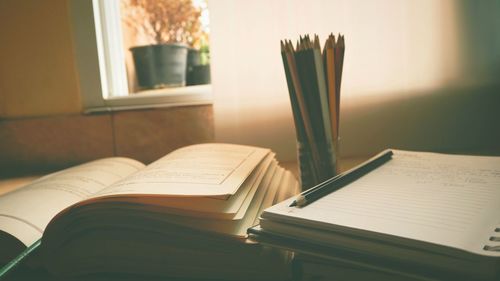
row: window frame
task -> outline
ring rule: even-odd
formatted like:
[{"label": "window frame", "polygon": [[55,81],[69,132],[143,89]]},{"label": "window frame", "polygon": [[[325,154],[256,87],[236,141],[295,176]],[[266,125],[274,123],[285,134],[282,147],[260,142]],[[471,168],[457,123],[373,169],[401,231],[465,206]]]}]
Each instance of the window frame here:
[{"label": "window frame", "polygon": [[[164,107],[213,104],[212,89],[211,84],[144,91],[139,94],[129,95],[125,66],[124,54],[122,44],[121,27],[116,24],[119,17],[116,1],[82,0],[70,0],[70,17],[72,24],[75,55],[78,75],[81,100],[84,113]],[[107,17],[102,17],[104,12]]]}]

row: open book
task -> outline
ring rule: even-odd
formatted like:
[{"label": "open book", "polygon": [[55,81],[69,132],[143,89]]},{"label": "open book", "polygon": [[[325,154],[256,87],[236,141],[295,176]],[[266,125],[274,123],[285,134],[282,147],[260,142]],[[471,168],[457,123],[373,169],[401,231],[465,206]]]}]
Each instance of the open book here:
[{"label": "open book", "polygon": [[250,230],[257,240],[297,251],[304,254],[345,261],[347,256],[350,261],[363,262],[365,266],[374,266],[366,260],[385,260],[384,264],[406,264],[413,268],[433,268],[442,275],[455,274],[469,280],[499,278],[500,264],[500,157],[467,156],[394,150],[394,157],[383,165],[342,188],[323,197],[302,208],[289,206],[293,199],[282,202],[264,211],[259,227]]},{"label": "open book", "polygon": [[298,190],[298,183],[290,173],[279,166],[270,150],[256,147],[227,144],[201,144],[181,148],[147,166],[134,160],[125,158],[111,158],[98,160],[52,174],[39,179],[17,190],[0,197],[0,259],[3,264],[42,237],[42,256],[44,264],[51,273],[63,278],[93,276],[101,274],[118,274],[179,277],[183,278],[278,279],[288,278],[286,258],[282,253],[264,250],[260,245],[247,240],[246,229],[257,222],[262,210],[295,194]]}]

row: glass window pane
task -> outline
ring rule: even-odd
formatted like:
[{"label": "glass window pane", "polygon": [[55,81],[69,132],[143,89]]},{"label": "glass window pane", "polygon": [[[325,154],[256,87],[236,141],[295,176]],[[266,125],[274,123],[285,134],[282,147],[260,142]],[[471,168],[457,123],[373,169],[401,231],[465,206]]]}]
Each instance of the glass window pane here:
[{"label": "glass window pane", "polygon": [[124,49],[127,73],[128,86],[131,93],[139,93],[146,90],[188,86],[189,85],[210,84],[209,25],[208,10],[206,0],[122,0],[120,6]]}]

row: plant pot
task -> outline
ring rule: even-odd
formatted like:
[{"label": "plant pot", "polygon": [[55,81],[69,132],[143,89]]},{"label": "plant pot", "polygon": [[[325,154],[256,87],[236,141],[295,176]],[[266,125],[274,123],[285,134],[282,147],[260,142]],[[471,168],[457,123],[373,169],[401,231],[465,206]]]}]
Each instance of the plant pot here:
[{"label": "plant pot", "polygon": [[188,71],[187,80],[187,85],[193,85],[210,84],[211,80],[210,69],[210,65],[208,64],[206,65],[197,65],[193,66],[191,71],[189,73]]},{"label": "plant pot", "polygon": [[187,47],[182,44],[174,44],[162,44],[134,47],[130,48],[133,55],[134,62],[139,88],[146,89],[186,86],[186,80]]},{"label": "plant pot", "polygon": [[199,65],[201,64],[200,53],[200,51],[196,49],[192,48],[190,48],[188,49],[187,58],[187,70],[186,75],[193,70],[194,66]]}]

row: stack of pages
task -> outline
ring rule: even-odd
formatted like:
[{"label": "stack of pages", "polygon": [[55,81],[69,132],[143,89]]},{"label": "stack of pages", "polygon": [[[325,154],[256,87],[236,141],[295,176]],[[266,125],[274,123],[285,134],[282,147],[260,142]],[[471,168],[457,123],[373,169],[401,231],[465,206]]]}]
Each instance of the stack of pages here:
[{"label": "stack of pages", "polygon": [[418,152],[395,151],[393,158],[380,167],[366,174],[357,180],[303,207],[290,207],[291,199],[265,210],[259,226],[249,230],[257,241],[298,252],[296,262],[306,276],[313,276],[321,272],[326,276],[338,275],[339,280],[499,280],[500,272],[500,157],[468,156]]},{"label": "stack of pages", "polygon": [[[199,278],[235,280],[284,280],[290,277],[289,256],[283,252],[267,249],[247,239],[246,229],[258,223],[260,214],[264,209],[296,194],[299,186],[292,174],[279,166],[271,150],[254,147],[226,144],[200,144],[179,149],[147,166],[131,159],[121,158],[102,159],[53,174],[0,198],[0,214],[9,214],[0,218],[0,232],[5,234],[0,241],[0,248],[18,252],[41,238],[42,261],[50,273],[63,279],[122,279],[165,278]],[[13,253],[1,253],[12,258]],[[21,245],[16,251],[12,245]]]}]

